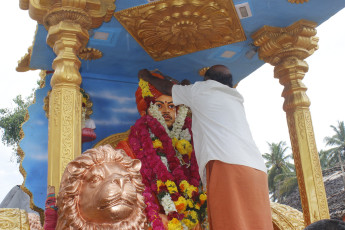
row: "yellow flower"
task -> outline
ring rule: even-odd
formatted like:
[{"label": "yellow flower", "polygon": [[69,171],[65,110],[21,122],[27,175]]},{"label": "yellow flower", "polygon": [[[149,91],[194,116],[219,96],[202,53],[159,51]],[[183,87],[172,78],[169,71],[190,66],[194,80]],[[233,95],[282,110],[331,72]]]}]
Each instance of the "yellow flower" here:
[{"label": "yellow flower", "polygon": [[174,182],[169,180],[168,179],[166,183],[165,181],[165,184],[170,194],[177,192],[178,192],[178,190]]},{"label": "yellow flower", "polygon": [[187,199],[187,204],[189,208],[193,208],[194,207],[194,203],[192,199]]},{"label": "yellow flower", "polygon": [[141,79],[139,81],[139,87],[141,88],[142,92],[142,96],[143,98],[148,97],[153,97],[153,96],[149,88],[148,82]]},{"label": "yellow flower", "polygon": [[156,148],[162,148],[162,142],[158,139],[157,139],[153,141],[153,147]]},{"label": "yellow flower", "polygon": [[189,187],[189,183],[185,180],[183,180],[181,181],[179,186],[182,192],[186,192],[184,191]]},{"label": "yellow flower", "polygon": [[194,228],[198,223],[198,217],[196,212],[194,211],[186,211],[184,214],[185,216],[183,220],[181,221],[190,229]]},{"label": "yellow flower", "polygon": [[194,191],[197,192],[198,190],[198,188],[192,185],[190,185],[186,190],[186,192],[189,198],[193,198],[192,197]]},{"label": "yellow flower", "polygon": [[184,154],[182,155],[188,154],[189,158],[193,150],[193,148],[190,142],[184,139],[180,140],[179,140],[176,145],[176,149],[182,154]]},{"label": "yellow flower", "polygon": [[159,193],[160,189],[159,190],[160,186],[164,185],[164,183],[160,180],[157,180],[156,184],[157,182],[157,190]]},{"label": "yellow flower", "polygon": [[192,218],[196,220],[198,220],[198,215],[196,211],[191,211]]},{"label": "yellow flower", "polygon": [[187,206],[187,202],[185,198],[181,196],[180,196],[177,201],[174,202],[176,208],[178,212],[179,213],[183,213],[185,211]]},{"label": "yellow flower", "polygon": [[174,218],[168,222],[168,229],[171,230],[180,230],[182,229],[182,225],[180,221],[176,218]]},{"label": "yellow flower", "polygon": [[198,222],[198,220],[196,220],[196,223],[195,223],[188,219],[183,219],[182,221],[188,228],[189,229],[193,229],[196,225]]},{"label": "yellow flower", "polygon": [[178,141],[178,140],[175,136],[172,140],[172,146],[175,147],[176,147],[176,145]]},{"label": "yellow flower", "polygon": [[203,194],[200,194],[200,199],[201,201],[205,201],[207,199],[207,195],[205,193],[201,193]]}]

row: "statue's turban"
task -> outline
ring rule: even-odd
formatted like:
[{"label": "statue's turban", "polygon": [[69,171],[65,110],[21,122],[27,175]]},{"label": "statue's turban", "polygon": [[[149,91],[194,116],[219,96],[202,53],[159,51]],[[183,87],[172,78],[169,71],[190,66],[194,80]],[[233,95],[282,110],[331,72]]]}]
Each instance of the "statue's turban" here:
[{"label": "statue's turban", "polygon": [[[159,91],[154,87],[154,86],[149,83],[149,91],[150,89],[152,96],[153,94],[153,98],[143,98],[141,89],[139,86],[135,94],[137,107],[139,113],[142,114],[142,112],[146,112],[150,104],[150,102],[155,102],[153,101],[162,95],[164,95]],[[164,78],[161,74],[153,72],[151,72],[151,76],[152,75],[159,78],[164,79]]]}]

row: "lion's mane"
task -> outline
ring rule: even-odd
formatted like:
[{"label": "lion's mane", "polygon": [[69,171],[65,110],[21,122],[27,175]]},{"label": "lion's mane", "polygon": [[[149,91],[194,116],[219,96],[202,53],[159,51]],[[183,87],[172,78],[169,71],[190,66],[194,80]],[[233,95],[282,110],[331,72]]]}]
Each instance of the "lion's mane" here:
[{"label": "lion's mane", "polygon": [[[117,229],[144,229],[146,218],[144,211],[145,207],[146,207],[142,193],[145,189],[140,172],[132,167],[134,160],[127,156],[123,150],[114,150],[110,145],[107,145],[88,150],[67,165],[61,180],[60,189],[57,199],[58,213],[58,220],[56,229],[86,229],[90,230]],[[131,181],[135,187],[137,192],[137,203],[138,207],[133,212],[130,218],[116,223],[96,223],[85,221],[80,214],[78,205],[79,203],[79,196],[84,176],[94,165],[105,163],[106,162],[117,162],[124,166],[131,175],[132,179]]]}]

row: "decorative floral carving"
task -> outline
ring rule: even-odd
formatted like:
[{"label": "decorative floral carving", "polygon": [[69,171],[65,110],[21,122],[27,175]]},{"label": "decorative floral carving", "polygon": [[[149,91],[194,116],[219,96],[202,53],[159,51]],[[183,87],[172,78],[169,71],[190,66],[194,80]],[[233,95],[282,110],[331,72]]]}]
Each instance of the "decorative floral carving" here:
[{"label": "decorative floral carving", "polygon": [[[84,90],[85,89],[80,88],[80,92],[81,92],[83,97],[82,100],[82,107],[83,111],[85,114],[85,119],[91,118],[90,117],[90,116],[93,112],[92,108],[93,104],[90,99],[89,93],[88,95]],[[49,97],[51,93],[51,89],[50,91],[48,91],[47,95],[44,99],[44,104],[43,108],[45,112],[46,117],[48,118],[49,116]]]},{"label": "decorative floral carving", "polygon": [[200,0],[163,0],[139,6],[117,12],[114,15],[127,30],[139,43],[154,60],[158,61],[202,50],[242,41],[246,39],[244,32],[242,28],[232,1],[218,0],[214,1]]},{"label": "decorative floral carving", "polygon": [[0,229],[12,229],[25,230],[29,230],[30,228],[29,222],[27,214],[24,210],[16,209],[5,208],[1,208],[0,211]]},{"label": "decorative floral carving", "polygon": [[[58,109],[61,110],[62,119],[61,126],[62,141],[61,139],[62,146],[60,168],[61,169],[65,169],[67,165],[70,161],[74,159],[73,153],[74,154],[73,137],[73,118],[74,113],[73,109],[75,103],[78,103],[78,98],[80,97],[76,97],[75,92],[74,90],[64,89],[63,88],[62,102],[61,107]],[[64,170],[60,170],[60,178],[62,177],[63,171]],[[81,100],[80,103],[81,105]]]},{"label": "decorative floral carving", "polygon": [[288,116],[287,114],[287,120],[289,131],[292,148],[293,152],[293,156],[296,170],[296,174],[298,182],[299,192],[300,192],[301,204],[303,211],[304,216],[304,220],[306,224],[310,224],[310,221],[309,216],[310,216],[308,200],[305,182],[304,178],[300,151],[298,143],[298,139],[295,121],[293,114],[289,114]]},{"label": "decorative floral carving", "polygon": [[295,230],[301,230],[305,228],[303,218],[303,214],[299,211],[295,209],[288,206],[276,203],[271,202],[271,206],[272,220],[274,227],[274,229]]},{"label": "decorative floral carving", "polygon": [[85,60],[93,60],[101,58],[103,54],[102,53],[102,52],[94,48],[85,48],[81,50],[80,51],[78,56],[82,59]]}]

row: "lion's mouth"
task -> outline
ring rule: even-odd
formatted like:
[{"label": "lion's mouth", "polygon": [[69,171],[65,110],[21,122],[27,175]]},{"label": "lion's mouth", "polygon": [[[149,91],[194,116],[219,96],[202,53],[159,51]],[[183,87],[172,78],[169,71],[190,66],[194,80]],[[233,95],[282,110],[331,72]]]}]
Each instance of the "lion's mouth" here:
[{"label": "lion's mouth", "polygon": [[111,208],[115,206],[122,205],[126,206],[131,207],[135,204],[134,203],[128,200],[121,198],[114,198],[116,199],[112,199],[105,202],[98,208],[101,210]]}]

